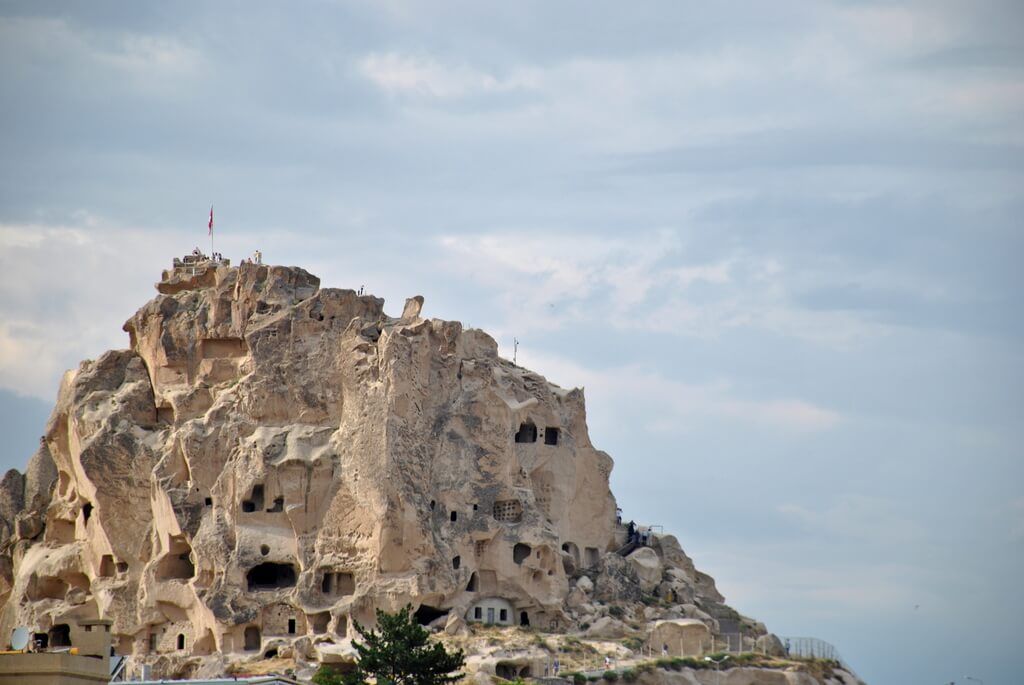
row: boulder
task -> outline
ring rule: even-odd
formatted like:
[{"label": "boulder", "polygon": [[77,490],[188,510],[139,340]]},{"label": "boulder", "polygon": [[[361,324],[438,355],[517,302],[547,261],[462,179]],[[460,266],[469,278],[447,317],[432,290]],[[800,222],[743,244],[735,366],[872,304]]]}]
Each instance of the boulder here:
[{"label": "boulder", "polygon": [[785,648],[782,642],[776,635],[770,633],[758,637],[755,644],[755,650],[760,653],[778,657],[785,656],[786,652]]},{"label": "boulder", "polygon": [[662,564],[656,552],[648,547],[641,547],[630,553],[627,559],[640,584],[641,589],[645,592],[651,592],[662,580]]},{"label": "boulder", "polygon": [[648,643],[652,651],[660,654],[667,650],[668,655],[678,657],[693,656],[703,653],[703,649],[708,646],[712,634],[701,620],[693,619],[659,620],[653,624],[648,635]]},{"label": "boulder", "polygon": [[611,639],[620,638],[627,634],[629,630],[627,626],[621,621],[610,616],[604,616],[595,620],[584,633],[588,638],[600,638]]}]

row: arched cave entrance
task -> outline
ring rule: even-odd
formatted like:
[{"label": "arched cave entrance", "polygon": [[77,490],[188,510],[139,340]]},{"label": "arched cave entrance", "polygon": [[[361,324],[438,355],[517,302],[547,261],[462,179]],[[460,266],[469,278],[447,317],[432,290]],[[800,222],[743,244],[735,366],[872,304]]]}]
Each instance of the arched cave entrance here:
[{"label": "arched cave entrance", "polygon": [[261,636],[259,628],[255,626],[247,626],[244,631],[244,647],[245,651],[255,651],[259,650],[261,643]]}]

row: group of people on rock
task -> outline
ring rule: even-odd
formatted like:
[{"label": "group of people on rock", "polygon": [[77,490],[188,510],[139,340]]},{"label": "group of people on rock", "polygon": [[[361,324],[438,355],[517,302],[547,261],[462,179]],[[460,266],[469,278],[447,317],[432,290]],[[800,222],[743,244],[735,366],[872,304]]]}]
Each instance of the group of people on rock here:
[{"label": "group of people on rock", "polygon": [[[262,253],[260,250],[256,250],[251,257],[246,258],[241,261],[242,264],[262,264]],[[224,261],[223,254],[219,252],[213,252],[209,260],[220,263]],[[206,259],[206,256],[197,245],[191,253],[193,257]]]},{"label": "group of people on rock", "polygon": [[641,531],[637,526],[634,521],[631,520],[627,525],[627,544],[635,543],[647,546],[650,540],[650,532],[646,530]]}]

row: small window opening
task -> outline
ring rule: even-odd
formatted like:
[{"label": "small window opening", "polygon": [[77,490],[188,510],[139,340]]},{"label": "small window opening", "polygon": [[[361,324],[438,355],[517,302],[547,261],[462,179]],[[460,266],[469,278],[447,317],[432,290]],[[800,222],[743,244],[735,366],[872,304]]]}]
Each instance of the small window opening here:
[{"label": "small window opening", "polygon": [[479,620],[482,619],[482,608],[478,606],[474,608],[474,618]]},{"label": "small window opening", "polygon": [[535,443],[537,439],[537,427],[531,422],[526,422],[521,424],[518,431],[515,435],[515,443]]},{"label": "small window opening", "polygon": [[459,569],[461,564],[461,558],[460,556],[456,556],[452,559],[452,563],[453,569]]},{"label": "small window opening", "polygon": [[457,511],[452,510],[450,513],[450,521],[452,522],[456,522],[458,518],[458,516]]},{"label": "small window opening", "polygon": [[436,506],[436,502],[435,500],[431,500],[429,505],[431,510],[433,511],[434,510]]},{"label": "small window opening", "polygon": [[275,647],[266,651],[263,655],[265,659],[272,659],[278,657],[278,651]]},{"label": "small window opening", "polygon": [[466,588],[467,592],[476,592],[478,585],[478,577],[476,572],[473,572],[470,578]]},{"label": "small window opening", "polygon": [[528,614],[525,610],[520,613],[520,626],[529,626],[530,624]]},{"label": "small window opening", "polygon": [[288,634],[296,634],[296,619],[288,619],[287,630]]},{"label": "small window opening", "polygon": [[283,512],[284,508],[284,497],[279,497],[274,499],[272,507],[266,510],[269,513],[278,513]]},{"label": "small window opening", "polygon": [[92,513],[93,509],[93,505],[87,502],[82,509],[84,519],[84,523],[88,523]]},{"label": "small window opening", "polygon": [[474,503],[473,506],[473,510],[476,511],[478,510],[478,504]]},{"label": "small window opening", "polygon": [[500,621],[504,622],[508,620],[508,613],[507,609],[500,609],[499,616],[499,621]]},{"label": "small window opening", "polygon": [[532,550],[529,545],[522,543],[516,543],[513,549],[513,559],[516,564],[522,564],[523,561],[528,558]]},{"label": "small window opening", "polygon": [[156,652],[157,648],[157,643],[158,637],[156,633],[148,633],[148,651],[151,653]]},{"label": "small window opening", "polygon": [[559,445],[560,429],[556,427],[546,427],[544,433],[544,441],[545,445]]},{"label": "small window opening", "polygon": [[177,650],[185,650],[185,638],[184,634],[177,634]]},{"label": "small window opening", "polygon": [[120,574],[127,573],[129,569],[129,563],[122,561],[116,563],[116,571]]},{"label": "small window opening", "polygon": [[211,497],[206,497],[205,500],[205,506],[211,506],[213,505],[213,501]]},{"label": "small window opening", "polygon": [[265,556],[269,554],[270,550],[269,546],[265,544],[261,545],[260,550],[261,555]]},{"label": "small window opening", "polygon": [[33,642],[35,646],[37,651],[41,651],[46,649],[48,647],[49,637],[47,633],[34,633],[33,638]]}]

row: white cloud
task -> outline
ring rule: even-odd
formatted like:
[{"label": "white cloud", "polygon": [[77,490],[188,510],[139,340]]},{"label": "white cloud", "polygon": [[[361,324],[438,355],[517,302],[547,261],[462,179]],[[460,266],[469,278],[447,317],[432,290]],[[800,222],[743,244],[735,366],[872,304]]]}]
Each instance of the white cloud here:
[{"label": "white cloud", "polygon": [[712,420],[723,420],[734,425],[741,424],[771,431],[804,432],[828,430],[838,425],[842,418],[838,412],[800,399],[787,398],[754,399],[740,396],[727,380],[705,383],[687,383],[669,378],[664,370],[657,371],[635,364],[603,369],[589,368],[575,361],[525,349],[519,359],[528,367],[542,370],[545,376],[556,383],[569,381],[574,386],[586,387],[589,397],[599,397],[613,415],[634,414],[642,416],[647,430],[663,433],[685,432]]},{"label": "white cloud", "polygon": [[14,64],[23,69],[62,63],[72,73],[78,72],[83,79],[95,79],[100,73],[127,80],[133,87],[151,94],[170,97],[175,92],[171,85],[181,85],[168,82],[198,75],[203,64],[202,53],[195,47],[174,36],[132,32],[113,32],[91,31],[75,25],[62,18],[0,17],[0,57],[7,53],[17,55],[17,59],[5,59],[5,63]]},{"label": "white cloud", "polygon": [[0,285],[0,386],[52,402],[60,375],[86,357],[94,357],[109,349],[127,347],[127,338],[120,327],[141,303],[140,296],[156,281],[165,256],[175,254],[173,236],[150,231],[128,230],[82,213],[69,225],[25,224],[0,224],[0,270],[5,275]]},{"label": "white cloud", "polygon": [[504,79],[465,64],[447,65],[429,57],[390,53],[373,53],[365,56],[357,62],[360,73],[380,88],[392,94],[428,96],[436,98],[454,98],[472,95],[503,92],[530,87],[531,82],[520,74]]},{"label": "white cloud", "polygon": [[[513,330],[520,336],[536,330],[558,330],[584,322],[631,330],[640,325],[647,331],[712,340],[736,329],[765,332],[840,348],[882,333],[886,327],[864,318],[858,311],[811,310],[795,304],[790,289],[808,279],[808,274],[793,275],[777,258],[750,254],[740,250],[697,264],[679,265],[686,257],[686,242],[674,231],[655,231],[622,238],[561,234],[536,235],[505,233],[441,237],[439,242],[451,270],[493,291],[503,318],[495,333]],[[795,407],[778,407],[778,413],[794,413]],[[810,277],[828,280],[828,276],[815,274]]]}]

